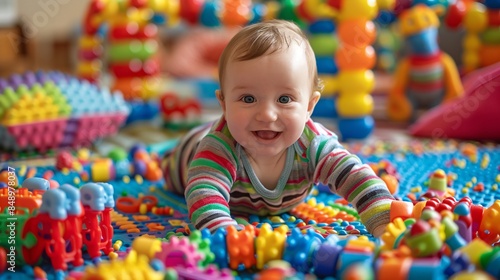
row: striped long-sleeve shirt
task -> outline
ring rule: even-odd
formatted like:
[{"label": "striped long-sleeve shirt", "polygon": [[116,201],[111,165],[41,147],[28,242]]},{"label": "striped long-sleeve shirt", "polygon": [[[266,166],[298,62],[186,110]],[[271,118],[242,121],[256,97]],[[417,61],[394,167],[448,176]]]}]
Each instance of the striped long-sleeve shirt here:
[{"label": "striped long-sleeve shirt", "polygon": [[[179,148],[166,159],[166,183],[181,185],[174,188],[184,188],[190,219],[197,228],[209,228],[212,232],[218,228],[237,224],[230,215],[244,213],[262,215],[274,215],[286,212],[303,202],[315,183],[322,183],[329,186],[331,190],[345,198],[357,209],[362,221],[370,232],[378,226],[389,224],[390,205],[393,198],[383,181],[377,177],[369,166],[361,163],[358,157],[350,153],[341,146],[335,134],[320,125],[309,120],[299,140],[288,148],[285,167],[275,189],[271,190],[265,188],[255,175],[244,150],[232,137],[223,117],[210,127],[199,129],[181,142]],[[190,162],[185,183],[182,177],[185,172],[181,170]],[[171,177],[175,174],[182,174],[175,181]],[[191,155],[187,160],[185,154]],[[196,153],[191,152],[197,147]]]}]

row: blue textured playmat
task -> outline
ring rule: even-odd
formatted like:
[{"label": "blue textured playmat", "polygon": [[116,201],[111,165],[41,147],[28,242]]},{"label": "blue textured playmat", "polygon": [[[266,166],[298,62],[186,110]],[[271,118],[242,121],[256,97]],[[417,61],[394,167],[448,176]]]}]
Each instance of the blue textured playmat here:
[{"label": "blue textured playmat", "polygon": [[[408,201],[412,198],[417,198],[426,192],[430,174],[440,168],[454,181],[448,186],[455,191],[455,198],[470,197],[473,203],[487,207],[500,198],[498,187],[500,179],[500,146],[468,144],[451,141],[414,141],[409,143],[395,145],[379,142],[371,145],[355,144],[345,145],[349,150],[357,155],[366,163],[377,164],[381,162],[390,163],[399,179],[399,187],[396,193],[397,198]],[[193,230],[188,218],[184,198],[167,192],[163,188],[163,181],[150,182],[140,177],[128,177],[108,182],[114,186],[115,201],[124,196],[136,198],[151,195],[158,199],[157,208],[166,213],[159,215],[149,212],[145,214],[137,213],[121,213],[117,208],[112,216],[114,233],[113,243],[121,239],[122,245],[118,252],[118,257],[125,255],[135,238],[144,235],[150,235],[160,238],[169,238],[172,234],[187,235]],[[289,228],[312,229],[318,234],[324,237],[331,235],[345,236],[354,235],[366,235],[373,238],[359,221],[353,221],[358,213],[342,203],[339,197],[324,190],[321,185],[313,190],[307,203],[311,208],[307,211],[297,211],[272,217],[260,217],[252,216],[240,222],[258,225],[269,222],[274,228],[286,223]],[[66,183],[80,186],[85,183],[77,172],[60,172],[53,166],[38,166],[34,172],[40,177],[49,172],[53,172],[52,179],[62,184]],[[330,206],[338,212],[342,212],[345,218],[331,223],[319,223],[310,218],[311,209],[317,209],[320,205]],[[33,279],[33,268],[26,266],[22,268],[18,267],[16,273],[4,273],[0,279]],[[21,184],[32,167],[26,166],[17,166],[16,171]],[[40,266],[47,274],[49,279],[54,279],[54,274],[49,261],[45,259]],[[255,273],[246,271],[242,275],[250,277]],[[83,270],[83,267],[74,268],[69,265],[69,270]],[[93,265],[89,259],[85,259],[86,265]],[[470,154],[471,147],[474,153]]]}]

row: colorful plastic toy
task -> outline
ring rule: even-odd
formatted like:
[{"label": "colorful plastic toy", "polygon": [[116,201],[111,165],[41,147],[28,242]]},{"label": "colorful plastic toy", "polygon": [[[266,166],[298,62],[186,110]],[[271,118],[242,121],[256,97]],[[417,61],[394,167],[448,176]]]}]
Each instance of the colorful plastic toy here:
[{"label": "colorful plastic toy", "polygon": [[[183,223],[165,239],[160,239],[137,235],[122,229],[131,225],[131,220],[125,221],[127,214],[119,216],[116,212],[106,214],[105,210],[115,207],[111,185],[104,183],[86,183],[79,190],[62,182],[60,187],[47,190],[34,190],[38,195],[30,194],[26,188],[15,190],[21,194],[15,198],[22,202],[22,197],[36,197],[44,202],[39,206],[35,205],[33,211],[26,211],[29,222],[22,222],[20,231],[25,232],[17,241],[26,255],[29,263],[37,262],[43,254],[52,255],[46,252],[46,248],[64,248],[62,255],[51,258],[54,267],[61,276],[65,265],[54,264],[57,259],[69,267],[78,265],[88,254],[72,248],[86,248],[95,265],[69,274],[68,279],[84,279],[92,273],[93,277],[104,277],[105,273],[116,273],[103,268],[118,270],[127,275],[137,275],[121,266],[126,263],[132,268],[135,264],[124,261],[126,254],[144,259],[140,272],[154,271],[166,279],[175,279],[175,277],[232,279],[229,270],[217,270],[212,263],[217,263],[219,267],[233,266],[238,272],[244,274],[261,266],[265,271],[258,275],[263,280],[268,275],[287,275],[294,272],[297,279],[304,279],[313,273],[320,278],[377,277],[383,279],[389,275],[395,279],[418,279],[423,276],[433,279],[452,278],[473,270],[477,274],[497,277],[499,254],[494,246],[498,231],[494,223],[499,201],[487,207],[472,204],[472,199],[434,196],[422,201],[395,201],[391,207],[391,215],[394,219],[383,235],[382,244],[373,242],[370,236],[355,236],[363,235],[358,229],[360,225],[353,213],[347,213],[348,207],[342,208],[318,203],[320,196],[307,202],[297,211],[305,220],[286,214],[266,218],[249,217],[244,230],[230,229],[229,235],[224,228],[212,234],[207,231],[188,230]],[[130,154],[116,152],[115,159],[119,160],[128,157],[144,158],[140,145],[131,149]],[[105,256],[94,258],[94,249],[106,252],[104,244],[113,244],[109,258],[113,264],[108,263]],[[464,146],[460,156],[479,155],[484,151]],[[87,245],[83,247],[84,240],[100,232],[101,236],[95,241],[97,249]],[[463,238],[459,222],[463,222],[473,238],[469,243]],[[286,269],[276,269],[273,264],[276,260],[288,260],[289,264]],[[123,240],[115,234],[134,235],[132,245]],[[103,210],[96,220],[102,223],[97,227],[92,225],[96,213],[90,213],[93,207],[95,211]],[[114,242],[103,242],[110,236],[107,231],[114,227],[113,237],[121,239]],[[129,215],[138,220],[147,218],[156,219],[160,217],[145,215]],[[330,216],[350,218],[350,223],[345,219],[325,222]],[[43,171],[46,177],[61,178],[60,174]],[[378,165],[387,172],[395,174],[390,165]],[[38,235],[48,236],[52,234],[60,239],[39,239]],[[0,236],[0,246],[6,248],[1,237],[9,236],[8,232]],[[37,269],[36,275],[43,275],[47,269],[44,265],[43,270]],[[24,182],[27,171],[23,171],[19,181]],[[339,238],[343,231],[351,235]],[[79,231],[82,238],[81,243],[76,238]],[[174,221],[166,218],[165,225]],[[140,234],[144,225],[135,231]],[[96,233],[88,232],[90,226]],[[481,162],[475,161],[478,169]],[[249,258],[253,263],[244,263]],[[286,225],[293,229],[289,233]],[[19,213],[17,221],[22,221]],[[433,173],[443,174],[439,170]],[[442,175],[439,179],[442,187]],[[60,244],[72,244],[67,247]],[[163,194],[157,193],[159,199]],[[260,222],[268,221],[269,225]],[[70,227],[76,230],[65,230]]]},{"label": "colorful plastic toy", "polygon": [[250,268],[256,264],[254,243],[255,233],[254,226],[248,225],[242,231],[238,231],[235,227],[231,226],[227,228],[227,234],[226,239],[228,251],[229,261],[229,267],[236,270],[241,263],[245,268]]},{"label": "colorful plastic toy", "polygon": [[162,243],[160,252],[156,253],[155,258],[159,259],[166,267],[170,267],[174,268],[178,266],[185,267],[196,267],[203,257],[196,249],[198,247],[190,242],[189,238],[185,237],[180,238],[173,236],[168,243]]},{"label": "colorful plastic toy", "polygon": [[123,275],[135,276],[135,279],[146,279],[155,280],[170,279],[165,277],[165,273],[153,270],[145,256],[139,256],[133,249],[124,260],[118,260],[111,262],[103,262],[96,266],[87,266],[83,273],[71,273],[68,279],[78,280],[79,279],[100,279],[112,277],[120,277]]},{"label": "colorful plastic toy", "polygon": [[201,114],[202,106],[198,100],[194,97],[188,97],[182,98],[176,94],[172,93],[164,93],[159,97],[161,115],[164,121],[164,126],[169,129],[176,131],[189,129],[201,124]]},{"label": "colorful plastic toy", "polygon": [[84,208],[84,214],[82,218],[82,232],[83,244],[85,245],[90,256],[95,261],[100,261],[101,251],[102,251],[107,255],[113,251],[112,245],[113,229],[111,226],[111,220],[110,213],[115,204],[110,202],[115,198],[108,196],[107,186],[95,183],[87,183],[80,188],[81,197],[81,201]]},{"label": "colorful plastic toy", "polygon": [[374,105],[373,99],[370,94],[374,87],[374,75],[371,69],[374,67],[376,61],[375,56],[375,51],[371,45],[375,41],[376,33],[375,26],[372,21],[377,16],[377,6],[375,1],[338,1],[340,6],[338,15],[340,22],[338,26],[338,35],[340,47],[334,56],[339,69],[338,80],[338,97],[336,101],[336,106],[339,117],[338,126],[342,139],[364,139],[370,135],[374,126],[374,121],[371,115],[373,111]]},{"label": "colorful plastic toy", "polygon": [[400,29],[410,47],[410,55],[399,63],[394,78],[394,84],[388,95],[387,114],[394,121],[416,121],[419,117],[419,110],[432,108],[444,102],[448,102],[463,95],[463,89],[456,66],[450,56],[440,50],[437,41],[437,29],[439,25],[439,20],[436,14],[430,7],[420,4],[402,12],[399,16]]},{"label": "colorful plastic toy", "polygon": [[3,129],[6,138],[14,141],[0,141],[0,151],[17,152],[28,150],[32,150],[40,152],[62,147],[78,147],[91,145],[96,139],[115,133],[125,119],[128,113],[128,108],[120,93],[111,94],[108,90],[99,88],[86,82],[82,82],[71,76],[57,72],[27,72],[22,75],[13,75],[6,79],[0,79],[0,125]]},{"label": "colorful plastic toy", "polygon": [[288,230],[288,226],[282,226],[277,228],[273,231],[269,224],[265,224],[260,228],[259,235],[256,239],[255,249],[256,251],[257,262],[256,267],[259,269],[263,269],[264,265],[270,261],[275,260],[279,260],[283,254],[286,237]]},{"label": "colorful plastic toy", "polygon": [[443,245],[441,238],[440,238],[438,229],[432,226],[426,221],[421,220],[414,223],[411,227],[407,232],[405,236],[405,243],[411,250],[413,256],[418,258],[425,257],[431,257],[436,255],[441,249]]},{"label": "colorful plastic toy", "polygon": [[[43,253],[47,256],[56,272],[66,271],[69,262],[74,266],[80,266],[84,264],[82,250],[83,241],[82,236],[86,233],[92,235],[96,229],[82,221],[83,211],[80,196],[80,191],[71,185],[65,184],[53,189],[38,188],[39,184],[48,185],[45,179],[33,177],[25,180],[25,185],[30,188],[34,186],[33,193],[24,187],[16,190],[9,197],[14,196],[20,203],[16,203],[16,212],[9,213],[9,218],[16,217],[16,229],[10,229],[6,234],[16,233],[16,261],[18,265],[28,264],[34,265],[40,262]],[[104,214],[100,219],[99,224],[102,229],[108,229],[104,236],[99,235],[98,240],[105,240],[109,235],[109,229],[111,229],[111,239],[112,235],[111,221]],[[8,202],[0,201],[0,208],[8,210]],[[83,192],[82,201],[89,199],[85,191],[86,186]],[[86,243],[88,251],[92,251],[92,245]],[[106,205],[113,205],[111,198]],[[10,247],[1,244],[5,249]],[[0,217],[6,221],[9,221],[4,217]],[[105,187],[109,189],[110,185]]]}]

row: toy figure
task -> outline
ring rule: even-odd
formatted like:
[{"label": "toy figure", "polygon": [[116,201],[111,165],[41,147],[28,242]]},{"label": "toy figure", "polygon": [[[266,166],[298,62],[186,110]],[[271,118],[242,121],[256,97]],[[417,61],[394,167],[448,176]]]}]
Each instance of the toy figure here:
[{"label": "toy figure", "polygon": [[417,5],[400,14],[400,29],[410,47],[410,55],[401,61],[396,72],[393,89],[389,92],[387,111],[390,118],[397,121],[415,121],[418,117],[418,109],[429,109],[447,101],[457,98],[463,94],[463,89],[455,63],[449,55],[440,51],[437,39],[439,20],[434,11],[425,5]]}]

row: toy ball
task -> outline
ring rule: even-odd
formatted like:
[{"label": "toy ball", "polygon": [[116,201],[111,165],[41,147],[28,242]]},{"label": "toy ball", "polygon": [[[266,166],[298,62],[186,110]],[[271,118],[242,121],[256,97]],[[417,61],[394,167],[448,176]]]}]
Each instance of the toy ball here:
[{"label": "toy ball", "polygon": [[113,162],[117,162],[122,161],[127,159],[127,154],[125,150],[117,147],[117,148],[112,149],[108,154],[109,155],[107,156],[113,160]]},{"label": "toy ball", "polygon": [[373,130],[374,125],[374,121],[372,116],[364,116],[366,117],[347,119],[349,118],[341,119],[339,120],[338,125],[339,129],[344,140],[351,139],[363,139],[370,135]]},{"label": "toy ball", "polygon": [[132,164],[133,172],[134,175],[139,175],[144,176],[146,172],[146,169],[147,167],[145,162],[141,160],[134,160]]},{"label": "toy ball", "polygon": [[328,19],[325,19],[321,20],[321,19],[314,22],[309,25],[309,32],[312,34],[325,33],[329,34],[335,32],[336,27],[333,21]]},{"label": "toy ball", "polygon": [[444,19],[447,26],[451,28],[457,28],[461,23],[466,13],[466,6],[464,2],[462,1],[457,1],[457,2],[450,5],[448,9],[447,13]]},{"label": "toy ball", "polygon": [[190,24],[194,25],[198,23],[199,17],[203,4],[204,1],[196,0],[184,0],[186,1],[181,1],[180,9],[179,13],[180,17]]},{"label": "toy ball", "polygon": [[135,158],[135,154],[139,151],[145,151],[146,149],[146,147],[144,145],[140,144],[136,144],[132,146],[129,151],[129,157],[130,159],[134,159]]}]

